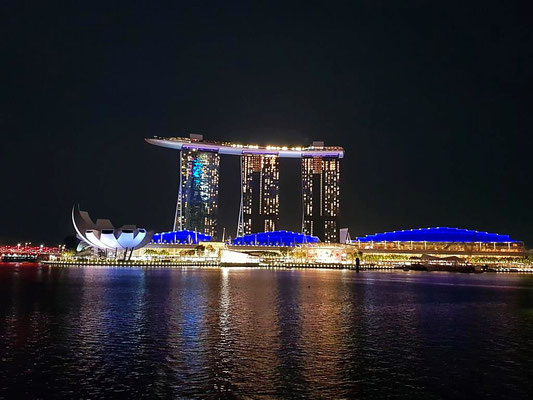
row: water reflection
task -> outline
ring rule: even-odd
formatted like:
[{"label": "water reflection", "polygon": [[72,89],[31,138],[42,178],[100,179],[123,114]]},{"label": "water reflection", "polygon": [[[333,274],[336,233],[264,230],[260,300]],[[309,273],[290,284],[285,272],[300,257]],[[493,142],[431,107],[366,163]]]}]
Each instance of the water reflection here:
[{"label": "water reflection", "polygon": [[354,398],[392,397],[431,398],[495,396],[526,397],[532,388],[522,371],[530,369],[533,352],[533,295],[530,277],[517,275],[470,275],[407,273],[355,273],[350,271],[221,269],[206,270],[190,269],[176,270],[24,267],[2,266],[0,270],[0,368],[0,397],[108,397],[120,395],[127,397],[207,397],[218,398],[249,397]]}]

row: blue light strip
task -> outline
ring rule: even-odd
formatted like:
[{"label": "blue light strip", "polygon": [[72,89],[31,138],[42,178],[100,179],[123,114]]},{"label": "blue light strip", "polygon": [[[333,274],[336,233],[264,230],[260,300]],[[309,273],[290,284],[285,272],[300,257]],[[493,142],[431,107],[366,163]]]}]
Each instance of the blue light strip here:
[{"label": "blue light strip", "polygon": [[211,236],[206,234],[188,230],[184,230],[180,231],[171,231],[167,232],[157,233],[152,236],[152,243],[182,244],[196,244],[200,242],[205,242],[211,240]]}]

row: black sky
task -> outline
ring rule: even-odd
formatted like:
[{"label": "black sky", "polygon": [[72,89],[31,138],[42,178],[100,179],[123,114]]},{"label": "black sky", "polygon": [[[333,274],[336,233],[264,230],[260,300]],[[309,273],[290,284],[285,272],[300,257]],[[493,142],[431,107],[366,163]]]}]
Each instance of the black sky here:
[{"label": "black sky", "polygon": [[[453,226],[507,233],[533,246],[533,138],[533,13],[530,1],[374,1],[346,2],[173,2],[166,4],[119,2],[2,2],[1,24],[0,163],[3,184],[0,190],[0,242],[34,241],[55,244],[71,233],[70,207],[78,202],[95,217],[109,217],[118,224],[134,223],[159,230],[170,229],[175,205],[178,175],[176,152],[147,145],[143,137],[185,135],[202,132],[206,138],[277,144],[306,144],[315,139],[346,147],[346,157],[342,164],[342,226],[349,226],[352,236],[388,230],[432,226]],[[282,161],[282,228],[299,230],[300,215],[298,162]],[[222,162],[221,191],[221,224],[234,233],[237,218],[238,160],[225,157]]]}]

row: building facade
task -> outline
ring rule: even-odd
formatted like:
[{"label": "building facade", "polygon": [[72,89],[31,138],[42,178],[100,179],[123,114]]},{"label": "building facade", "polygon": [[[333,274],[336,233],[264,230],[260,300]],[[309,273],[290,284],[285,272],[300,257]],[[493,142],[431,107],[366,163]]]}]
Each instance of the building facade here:
[{"label": "building facade", "polygon": [[340,163],[338,157],[304,157],[302,160],[302,197],[303,207],[302,232],[307,235],[317,236],[324,242],[339,242],[339,233],[338,220],[339,216],[340,174]]},{"label": "building facade", "polygon": [[276,230],[279,222],[279,159],[276,155],[258,154],[246,154],[241,157],[241,203],[238,225],[238,236],[243,235],[260,232],[270,232]]},{"label": "building facade", "polygon": [[493,254],[524,253],[525,249],[523,242],[512,239],[508,235],[451,227],[431,227],[378,233],[355,238],[350,243],[362,251],[365,250],[385,253],[390,252],[432,254],[436,255],[443,254],[463,255],[468,254],[480,254],[489,255]]},{"label": "building facade", "polygon": [[190,230],[200,232],[213,237],[216,233],[218,206],[219,171],[220,157],[216,152],[204,151],[200,151],[196,149],[185,149],[180,151],[180,181],[176,211],[175,217],[174,230]]}]

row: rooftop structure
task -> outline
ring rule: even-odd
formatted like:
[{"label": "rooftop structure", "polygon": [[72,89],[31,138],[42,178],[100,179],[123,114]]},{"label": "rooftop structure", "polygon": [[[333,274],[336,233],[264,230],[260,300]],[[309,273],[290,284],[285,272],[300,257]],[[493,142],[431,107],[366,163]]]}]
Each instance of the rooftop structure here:
[{"label": "rooftop structure", "polygon": [[281,230],[279,231],[257,233],[245,235],[234,239],[233,242],[234,245],[259,246],[294,246],[311,243],[319,243],[319,238],[317,237],[289,231]]},{"label": "rooftop structure", "polygon": [[517,243],[518,241],[512,239],[507,235],[502,235],[498,234],[465,229],[444,227],[435,227],[431,228],[423,228],[397,231],[378,233],[357,238],[351,242],[380,242],[387,241],[392,242],[397,241],[404,242],[408,241],[419,242],[444,242],[497,243]]},{"label": "rooftop structure", "polygon": [[284,158],[323,157],[331,157],[344,158],[344,149],[341,147],[323,146],[323,142],[315,142],[314,145],[305,147],[295,146],[263,146],[247,144],[238,144],[227,142],[208,141],[204,140],[202,135],[191,135],[191,138],[173,137],[166,138],[158,137],[144,139],[149,143],[157,146],[164,147],[176,150],[195,150],[200,151],[215,152],[222,155],[237,155],[237,156],[258,154],[263,155],[273,155]]},{"label": "rooftop structure", "polygon": [[523,242],[512,239],[507,235],[464,229],[445,227],[413,229],[380,233],[355,238],[350,243],[363,252],[380,253],[395,253],[447,255],[467,256],[476,254],[481,255],[497,256],[520,255],[525,251]]},{"label": "rooftop structure", "polygon": [[201,242],[211,241],[211,236],[201,233],[189,230],[182,230],[180,231],[172,231],[168,232],[156,233],[152,236],[152,243],[177,244],[197,244]]}]

